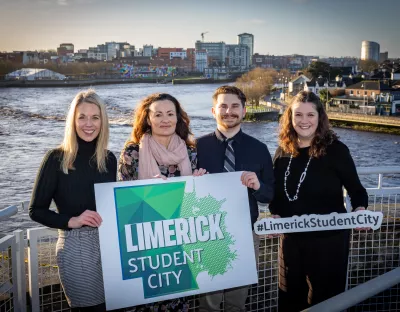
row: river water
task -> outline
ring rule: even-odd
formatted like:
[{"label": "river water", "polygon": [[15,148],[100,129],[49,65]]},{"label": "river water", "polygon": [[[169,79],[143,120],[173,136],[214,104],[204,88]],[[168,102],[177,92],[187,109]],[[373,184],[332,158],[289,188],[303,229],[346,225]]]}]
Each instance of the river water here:
[{"label": "river water", "polygon": [[[66,113],[70,102],[81,88],[2,88],[0,92],[0,209],[12,204],[16,204],[29,200],[31,191],[38,168],[46,151],[59,145],[62,140]],[[191,118],[191,128],[196,137],[210,132],[215,129],[215,122],[211,115],[212,93],[218,85],[209,85],[124,84],[118,85],[95,86],[96,91],[106,102],[110,119],[110,148],[117,157],[130,134],[131,128],[132,111],[140,100],[151,93],[158,92],[170,93],[178,99]],[[349,147],[357,166],[395,166],[400,164],[400,136],[335,128],[342,141]],[[244,123],[243,131],[266,143],[272,155],[277,147],[277,137],[278,125],[276,121],[267,123]],[[29,220],[26,212],[22,212],[6,221],[0,221],[0,232],[9,232],[15,229],[37,226],[37,224]],[[400,178],[394,175],[385,178],[385,186],[400,186]],[[363,184],[367,187],[376,186],[376,177],[362,177]]]}]

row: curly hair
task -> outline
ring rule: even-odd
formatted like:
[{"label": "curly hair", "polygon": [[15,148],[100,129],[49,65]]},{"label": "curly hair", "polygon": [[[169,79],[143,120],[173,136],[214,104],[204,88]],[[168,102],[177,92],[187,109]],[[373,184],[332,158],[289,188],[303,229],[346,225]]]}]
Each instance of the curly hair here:
[{"label": "curly hair", "polygon": [[175,106],[177,117],[177,122],[175,132],[181,139],[185,141],[188,146],[194,146],[195,144],[193,139],[193,135],[190,129],[190,120],[187,114],[183,109],[177,99],[169,94],[165,93],[155,93],[148,96],[141,101],[134,111],[133,124],[133,128],[131,134],[130,140],[125,144],[139,144],[142,138],[145,133],[151,133],[151,127],[148,122],[150,109],[149,108],[152,103],[159,101],[168,100],[172,102]]},{"label": "curly hair", "polygon": [[320,101],[319,97],[312,92],[306,91],[300,91],[294,98],[282,116],[280,120],[279,146],[284,153],[292,154],[295,158],[299,153],[298,137],[292,123],[293,114],[292,109],[293,105],[297,103],[312,103],[318,114],[318,126],[310,146],[309,155],[317,158],[326,154],[327,147],[333,142],[338,139],[338,137],[335,132],[331,129],[328,117],[324,108],[324,107]]}]

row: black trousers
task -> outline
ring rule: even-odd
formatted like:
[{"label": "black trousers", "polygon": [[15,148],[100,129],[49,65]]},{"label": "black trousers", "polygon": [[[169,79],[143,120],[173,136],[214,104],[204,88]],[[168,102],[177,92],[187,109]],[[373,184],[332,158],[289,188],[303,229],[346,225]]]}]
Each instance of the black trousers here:
[{"label": "black trousers", "polygon": [[297,312],[323,301],[344,291],[346,283],[349,246],[349,231],[345,230],[326,233],[330,236],[318,237],[314,237],[311,233],[307,233],[284,235],[281,239],[280,243],[279,264],[279,300],[278,302],[279,312]]},{"label": "black trousers", "polygon": [[105,312],[106,310],[105,303],[102,304],[94,306],[84,307],[71,308],[71,312]]}]

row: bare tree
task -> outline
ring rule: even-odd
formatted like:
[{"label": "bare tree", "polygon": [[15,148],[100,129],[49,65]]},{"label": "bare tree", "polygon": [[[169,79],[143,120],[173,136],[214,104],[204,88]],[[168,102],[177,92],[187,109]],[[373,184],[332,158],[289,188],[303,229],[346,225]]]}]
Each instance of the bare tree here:
[{"label": "bare tree", "polygon": [[270,93],[273,83],[276,79],[277,75],[277,71],[270,69],[256,68],[251,71],[245,74],[238,78],[236,82],[236,86],[244,92],[248,101],[248,104],[259,106],[260,99]]}]

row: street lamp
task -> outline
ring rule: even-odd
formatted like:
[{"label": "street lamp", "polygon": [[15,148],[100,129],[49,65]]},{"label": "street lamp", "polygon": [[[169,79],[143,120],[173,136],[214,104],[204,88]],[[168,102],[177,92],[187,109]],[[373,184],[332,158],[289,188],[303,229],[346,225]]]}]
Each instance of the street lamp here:
[{"label": "street lamp", "polygon": [[364,106],[366,106],[365,103],[365,90],[366,90],[364,78],[366,77],[364,75],[360,76],[362,77],[363,81],[362,87],[364,88],[363,98],[363,102]]}]

